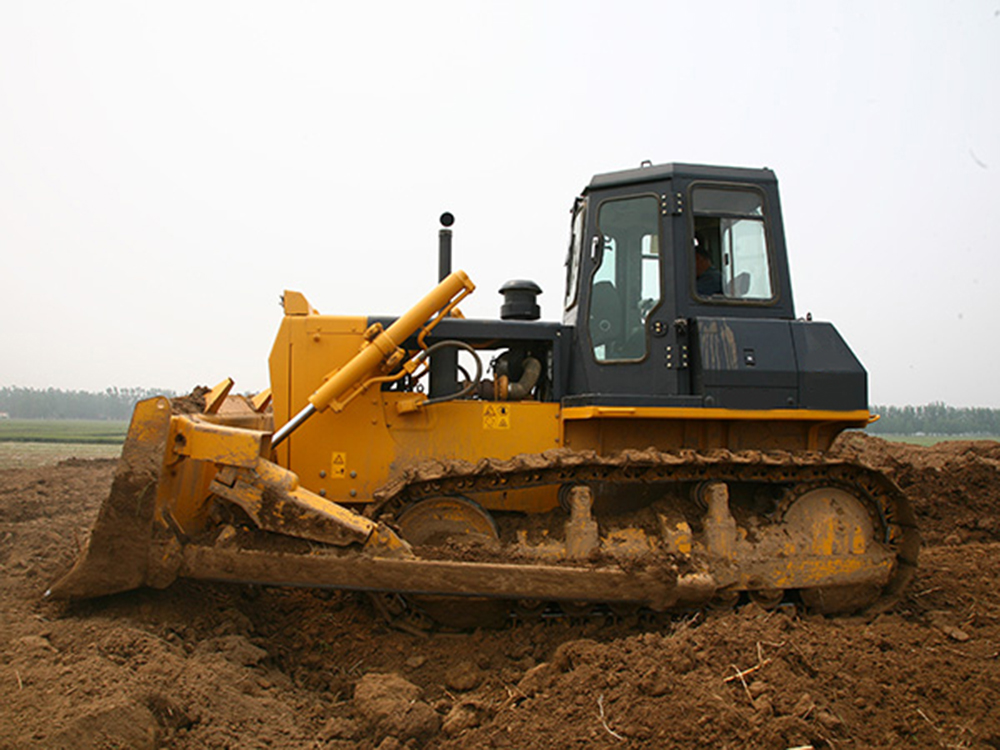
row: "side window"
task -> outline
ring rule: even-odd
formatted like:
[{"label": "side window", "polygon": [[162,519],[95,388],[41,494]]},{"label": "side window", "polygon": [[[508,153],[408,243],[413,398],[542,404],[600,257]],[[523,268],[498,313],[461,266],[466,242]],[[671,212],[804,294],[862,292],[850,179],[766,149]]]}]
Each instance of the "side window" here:
[{"label": "side window", "polygon": [[605,201],[598,209],[597,228],[599,235],[594,244],[594,253],[599,254],[597,266],[591,279],[590,294],[589,329],[594,355],[599,362],[642,359],[647,353],[646,319],[660,299],[659,248],[659,201],[654,195]]},{"label": "side window", "polygon": [[774,298],[765,224],[763,197],[757,190],[695,187],[691,203],[694,216],[693,272],[696,296],[703,298],[766,301]]},{"label": "side window", "polygon": [[582,198],[577,198],[574,204],[571,225],[571,232],[566,263],[566,287],[564,307],[568,311],[576,304],[578,296],[578,283],[581,260],[585,218],[586,212],[586,200]]}]

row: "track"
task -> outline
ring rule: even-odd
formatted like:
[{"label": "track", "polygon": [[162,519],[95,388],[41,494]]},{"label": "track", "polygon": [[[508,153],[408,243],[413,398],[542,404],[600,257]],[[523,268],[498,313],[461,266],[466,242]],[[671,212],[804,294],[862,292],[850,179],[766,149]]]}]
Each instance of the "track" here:
[{"label": "track", "polygon": [[[632,497],[681,499],[685,515],[691,519],[697,533],[705,507],[697,500],[698,488],[714,482],[724,482],[733,493],[733,513],[741,527],[772,523],[800,498],[819,487],[842,490],[861,501],[871,517],[876,540],[889,548],[896,560],[889,583],[881,588],[840,586],[803,590],[801,600],[811,609],[830,613],[891,605],[914,575],[920,543],[913,511],[898,487],[881,472],[851,460],[810,453],[714,450],[710,452],[683,451],[631,450],[607,456],[595,452],[561,449],[503,460],[485,459],[475,464],[434,460],[410,468],[376,494],[376,501],[367,508],[365,514],[392,524],[402,512],[428,498],[446,496],[476,497],[480,493],[550,485],[594,487],[596,496],[610,499],[604,507],[614,507],[616,502]],[[577,617],[596,615],[636,615],[635,609],[625,605],[541,601],[528,599],[509,603],[502,609],[507,615],[523,619],[562,614]],[[436,620],[449,623],[447,607],[442,618],[439,601],[434,603],[431,615],[403,597],[395,594],[376,596],[383,613],[406,629],[426,629]],[[776,606],[796,591],[742,589],[744,595],[765,606]],[[510,534],[506,534],[501,549],[482,552],[480,559],[511,560]],[[741,588],[734,585],[715,598],[714,605],[733,605],[740,599]],[[488,602],[483,620],[498,620],[497,602]],[[470,608],[467,601],[458,600],[464,626],[468,626]],[[628,525],[628,517],[615,513],[614,523]],[[595,513],[603,531],[605,518]]]}]

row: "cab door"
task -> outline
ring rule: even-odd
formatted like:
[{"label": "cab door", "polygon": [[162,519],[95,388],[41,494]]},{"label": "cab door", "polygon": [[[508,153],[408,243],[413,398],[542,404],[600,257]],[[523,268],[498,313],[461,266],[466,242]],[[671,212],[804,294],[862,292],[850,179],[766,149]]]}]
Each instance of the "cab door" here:
[{"label": "cab door", "polygon": [[675,326],[674,279],[664,277],[674,266],[669,215],[665,208],[670,195],[668,183],[657,185],[655,190],[644,188],[593,193],[588,198],[588,215],[581,248],[580,269],[574,280],[579,284],[579,311],[576,317],[573,376],[570,391],[575,394],[574,403],[666,404],[689,393],[683,326]]}]

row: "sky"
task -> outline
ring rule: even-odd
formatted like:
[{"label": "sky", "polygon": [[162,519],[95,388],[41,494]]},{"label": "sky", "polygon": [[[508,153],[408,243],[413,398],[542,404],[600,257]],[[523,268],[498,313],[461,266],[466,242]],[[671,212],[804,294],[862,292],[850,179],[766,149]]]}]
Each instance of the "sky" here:
[{"label": "sky", "polygon": [[833,322],[869,371],[871,403],[1000,407],[1000,0],[873,2],[525,2],[66,2],[0,2],[0,386],[92,390],[134,386],[185,391],[232,376],[240,393],[267,387],[267,358],[281,315],[282,290],[300,290],[323,314],[401,314],[436,283],[438,215],[454,213],[454,261],[479,287],[461,307],[467,317],[497,318],[504,281],[528,277],[542,286],[542,318],[559,320],[571,202],[594,174],[636,167],[644,160],[772,168],[778,175],[797,313]]}]

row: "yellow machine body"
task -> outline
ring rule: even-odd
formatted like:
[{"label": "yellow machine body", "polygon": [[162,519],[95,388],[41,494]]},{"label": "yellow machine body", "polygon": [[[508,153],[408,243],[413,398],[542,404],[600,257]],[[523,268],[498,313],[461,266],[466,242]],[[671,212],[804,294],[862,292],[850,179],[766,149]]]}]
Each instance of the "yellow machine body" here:
[{"label": "yellow machine body", "polygon": [[[425,409],[407,409],[414,395],[370,388],[340,411],[327,410],[314,416],[276,449],[276,462],[295,471],[302,483],[321,496],[345,505],[364,505],[398,470],[434,459],[476,461],[483,457],[497,457],[545,451],[563,445],[559,404],[530,402],[453,401]],[[364,342],[363,334],[368,327],[366,319],[320,315],[310,308],[308,314],[286,312],[269,359],[275,423],[284,424],[307,402],[315,387],[330,370],[354,356]],[[503,492],[481,499],[488,508],[548,511],[557,503],[552,489],[524,491],[516,502]]]}]

